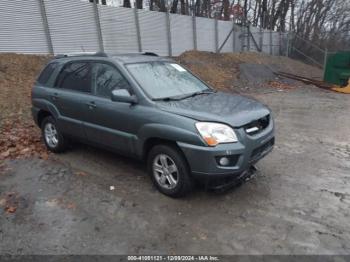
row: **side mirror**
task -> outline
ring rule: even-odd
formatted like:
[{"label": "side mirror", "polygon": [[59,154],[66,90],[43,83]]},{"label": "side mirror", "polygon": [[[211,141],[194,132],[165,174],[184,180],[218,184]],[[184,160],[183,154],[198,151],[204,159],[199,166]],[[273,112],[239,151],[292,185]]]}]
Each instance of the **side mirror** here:
[{"label": "side mirror", "polygon": [[137,103],[137,99],[136,96],[130,94],[128,90],[126,89],[115,89],[117,90],[113,90],[111,94],[111,100],[115,102],[120,102],[133,104]]}]

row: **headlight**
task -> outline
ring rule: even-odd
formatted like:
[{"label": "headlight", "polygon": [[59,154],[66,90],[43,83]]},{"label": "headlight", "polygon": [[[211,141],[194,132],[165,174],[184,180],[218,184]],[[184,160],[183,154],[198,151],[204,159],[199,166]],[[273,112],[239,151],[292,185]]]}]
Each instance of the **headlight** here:
[{"label": "headlight", "polygon": [[238,142],[237,137],[233,129],[230,127],[226,125],[218,123],[206,122],[197,122],[195,125],[198,131],[203,138],[209,146],[215,146],[218,144],[223,143],[227,143]]}]

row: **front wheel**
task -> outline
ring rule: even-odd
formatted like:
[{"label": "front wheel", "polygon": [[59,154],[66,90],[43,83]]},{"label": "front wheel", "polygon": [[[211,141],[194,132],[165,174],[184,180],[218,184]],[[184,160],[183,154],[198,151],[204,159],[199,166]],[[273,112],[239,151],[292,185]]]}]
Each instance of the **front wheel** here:
[{"label": "front wheel", "polygon": [[166,145],[158,145],[153,147],[149,153],[147,162],[148,166],[148,171],[151,177],[154,184],[160,192],[168,196],[173,197],[180,197],[185,195],[191,191],[193,184],[188,166],[186,160],[179,150],[175,147]]}]

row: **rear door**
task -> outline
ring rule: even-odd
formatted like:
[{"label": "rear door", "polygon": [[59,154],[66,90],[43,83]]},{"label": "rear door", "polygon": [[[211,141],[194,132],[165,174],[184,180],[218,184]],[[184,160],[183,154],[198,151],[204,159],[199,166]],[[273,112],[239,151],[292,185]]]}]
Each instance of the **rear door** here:
[{"label": "rear door", "polygon": [[86,138],[86,133],[84,132],[82,122],[87,119],[88,109],[89,108],[92,95],[91,93],[92,89],[92,70],[91,63],[87,61],[73,61],[75,62],[70,62],[65,65],[60,72],[55,83],[55,88],[52,89],[50,96],[52,101],[57,108],[60,114],[58,121],[61,131],[66,134],[82,138]]}]

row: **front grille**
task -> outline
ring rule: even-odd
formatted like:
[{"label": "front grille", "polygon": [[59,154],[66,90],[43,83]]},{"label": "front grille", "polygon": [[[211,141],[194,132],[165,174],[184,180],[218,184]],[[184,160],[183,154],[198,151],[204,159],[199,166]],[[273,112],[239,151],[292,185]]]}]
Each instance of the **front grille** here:
[{"label": "front grille", "polygon": [[261,146],[253,150],[251,154],[251,159],[254,160],[258,158],[266,151],[271,148],[274,144],[274,138],[273,138]]},{"label": "front grille", "polygon": [[246,133],[250,135],[254,135],[259,133],[265,129],[267,127],[268,127],[270,120],[270,115],[267,115],[257,120],[255,120],[244,126],[244,129]]}]

